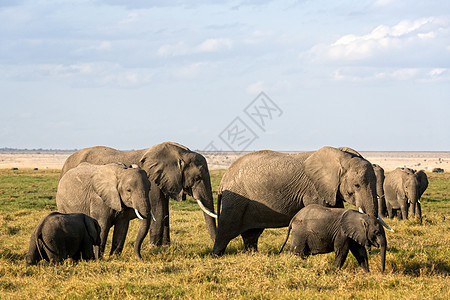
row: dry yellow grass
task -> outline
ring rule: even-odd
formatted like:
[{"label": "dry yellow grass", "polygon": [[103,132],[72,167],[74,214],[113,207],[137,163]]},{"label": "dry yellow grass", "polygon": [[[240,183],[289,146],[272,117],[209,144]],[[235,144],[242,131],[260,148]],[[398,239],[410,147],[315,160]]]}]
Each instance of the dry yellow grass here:
[{"label": "dry yellow grass", "polygon": [[[450,299],[450,277],[450,174],[430,175],[430,186],[422,200],[424,215],[422,225],[416,220],[401,221],[389,220],[396,233],[387,232],[388,246],[386,270],[384,274],[379,274],[379,252],[375,248],[369,259],[371,271],[368,275],[357,265],[356,260],[350,253],[342,270],[332,269],[334,254],[317,255],[303,260],[285,251],[279,256],[277,252],[285,238],[286,228],[266,230],[261,237],[259,253],[244,253],[241,239],[237,238],[231,242],[224,256],[217,259],[208,256],[213,246],[207,233],[202,214],[192,199],[182,203],[171,202],[172,245],[163,247],[151,247],[146,239],[142,250],[144,261],[138,261],[134,256],[132,244],[138,229],[138,220],[132,221],[124,251],[120,257],[107,257],[101,261],[73,263],[69,261],[57,266],[44,263],[30,267],[25,267],[25,257],[31,232],[39,219],[55,209],[54,198],[48,199],[56,190],[57,171],[26,171],[18,172],[3,170],[0,174],[0,298],[24,299],[59,298],[110,298],[143,299],[155,298],[212,299],[368,299]],[[212,171],[213,190],[217,188],[222,172]],[[20,201],[20,207],[12,205],[15,200]]]}]

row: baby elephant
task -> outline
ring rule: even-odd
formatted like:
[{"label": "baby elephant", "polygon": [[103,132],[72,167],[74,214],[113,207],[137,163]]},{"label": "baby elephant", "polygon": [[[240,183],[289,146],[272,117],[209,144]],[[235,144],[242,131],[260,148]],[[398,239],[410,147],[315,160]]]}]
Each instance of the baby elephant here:
[{"label": "baby elephant", "polygon": [[100,242],[100,226],[96,220],[84,214],[79,213],[69,214],[65,214],[57,212],[52,212],[41,220],[32,233],[26,261],[26,266],[37,264],[41,259],[53,262],[58,263],[67,258],[71,258],[75,261],[82,259],[89,260],[98,258]]},{"label": "baby elephant", "polygon": [[368,259],[366,248],[373,246],[380,248],[381,264],[381,272],[384,272],[385,267],[386,247],[386,237],[383,227],[375,217],[353,210],[340,208],[329,208],[313,204],[308,206],[299,211],[293,218],[290,223],[286,239],[280,251],[282,251],[289,237],[289,234],[292,228],[291,252],[302,257],[335,251],[335,260],[333,266],[340,269],[344,263],[349,250],[353,253],[359,264],[366,272],[369,272]]}]

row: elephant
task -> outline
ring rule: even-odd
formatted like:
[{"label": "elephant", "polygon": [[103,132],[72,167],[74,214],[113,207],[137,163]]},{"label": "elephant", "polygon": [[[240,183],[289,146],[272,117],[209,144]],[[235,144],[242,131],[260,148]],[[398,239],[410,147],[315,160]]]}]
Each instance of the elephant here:
[{"label": "elephant", "polygon": [[378,212],[380,216],[385,217],[387,216],[387,213],[385,199],[384,187],[383,186],[385,178],[384,169],[380,166],[376,164],[372,164],[372,166],[374,170],[376,178],[377,202],[378,200]]},{"label": "elephant", "polygon": [[422,215],[420,199],[427,188],[429,183],[428,180],[427,176],[424,170],[420,170],[415,173],[419,183],[419,199],[417,204],[415,208],[415,214],[419,214],[418,215],[421,220]]},{"label": "elephant", "polygon": [[115,254],[120,254],[123,249],[129,225],[130,220],[137,217],[141,220],[134,247],[135,254],[138,259],[142,259],[140,249],[143,241],[149,230],[151,216],[152,216],[148,193],[150,187],[150,183],[144,171],[137,167],[129,168],[123,164],[94,165],[89,163],[84,163],[66,172],[58,184],[56,199],[58,211],[65,213],[83,213],[97,220],[101,228],[101,235],[100,254],[104,253],[110,227],[114,226],[114,230],[110,255]]},{"label": "elephant", "polygon": [[186,147],[172,142],[164,142],[147,149],[128,151],[120,151],[112,148],[100,146],[82,149],[69,156],[65,162],[61,172],[60,178],[69,170],[84,162],[100,165],[117,162],[121,162],[127,165],[135,164],[145,171],[151,184],[149,195],[151,207],[157,221],[150,222],[150,243],[158,246],[170,244],[169,221],[169,198],[177,200],[184,200],[186,193],[194,198],[204,213],[205,222],[211,239],[215,241],[217,215],[214,211],[214,205],[209,172],[206,160],[202,155],[190,150]]},{"label": "elephant", "polygon": [[35,228],[31,236],[29,248],[26,259],[26,265],[28,266],[36,264],[41,260],[59,263],[68,258],[72,258],[75,262],[81,259],[87,260],[98,259],[99,255],[100,237],[100,226],[96,220],[84,214],[78,213],[68,214],[64,214],[57,212],[52,212],[41,220]]},{"label": "elephant", "polygon": [[421,221],[422,215],[421,211],[420,198],[428,186],[428,181],[425,172],[421,170],[417,172],[415,170],[408,168],[397,168],[386,176],[384,184],[384,188],[386,195],[386,201],[387,211],[390,218],[393,218],[396,211],[400,210],[401,214],[398,214],[399,220],[403,220],[408,219],[408,209],[410,209],[410,214],[413,216],[417,215]]},{"label": "elephant", "polygon": [[[316,151],[293,154],[289,154],[266,150],[250,153],[240,157],[231,165],[222,178],[218,193],[218,224],[216,238],[212,252],[212,256],[222,256],[229,242],[239,235],[243,237],[245,250],[257,250],[257,244],[259,237],[265,228],[286,227],[297,212],[307,205],[314,204],[333,207],[344,207],[343,201],[347,201],[367,213],[376,217],[378,208],[376,198],[376,179],[372,165],[354,150],[346,147],[340,148],[324,147]],[[220,213],[220,207],[223,201],[223,207]]]},{"label": "elephant", "polygon": [[366,249],[372,246],[380,248],[381,266],[381,272],[384,272],[385,268],[386,250],[387,244],[385,232],[382,225],[376,217],[353,210],[340,208],[330,208],[312,204],[299,211],[290,222],[286,239],[280,250],[280,254],[288,240],[290,233],[292,229],[291,247],[289,251],[304,258],[310,255],[328,253],[334,250],[335,254],[335,260],[333,266],[340,269],[343,265],[350,250],[353,254],[362,268],[369,273],[368,257]]}]

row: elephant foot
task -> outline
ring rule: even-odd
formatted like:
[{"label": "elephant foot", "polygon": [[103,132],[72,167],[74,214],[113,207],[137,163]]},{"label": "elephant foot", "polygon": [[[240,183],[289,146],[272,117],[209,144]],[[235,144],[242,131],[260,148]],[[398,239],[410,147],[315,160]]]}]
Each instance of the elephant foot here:
[{"label": "elephant foot", "polygon": [[211,252],[211,254],[210,254],[212,258],[220,258],[222,255],[223,257],[224,251],[221,253],[217,253]]}]

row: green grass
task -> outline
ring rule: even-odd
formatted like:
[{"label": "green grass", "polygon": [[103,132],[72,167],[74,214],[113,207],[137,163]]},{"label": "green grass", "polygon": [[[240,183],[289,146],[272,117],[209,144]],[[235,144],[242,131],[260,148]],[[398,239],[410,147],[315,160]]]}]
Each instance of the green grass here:
[{"label": "green grass", "polygon": [[[156,298],[219,299],[311,299],[380,299],[450,299],[450,173],[429,175],[430,185],[422,199],[423,217],[422,225],[418,220],[399,221],[387,220],[396,232],[387,232],[388,246],[385,274],[379,274],[379,251],[375,248],[369,258],[370,273],[366,274],[358,266],[355,258],[350,253],[342,270],[334,270],[331,266],[334,259],[334,253],[312,256],[305,261],[284,251],[281,255],[276,254],[286,236],[286,228],[266,230],[260,238],[259,253],[245,253],[240,237],[232,241],[223,257],[216,259],[209,257],[212,243],[207,233],[202,214],[193,200],[189,198],[184,202],[170,201],[170,217],[172,245],[163,247],[151,247],[146,239],[142,251],[144,262],[137,261],[133,252],[133,241],[137,233],[138,221],[132,220],[123,255],[116,257],[105,257],[102,261],[73,263],[69,261],[57,266],[44,263],[30,267],[25,267],[25,258],[31,233],[39,220],[50,212],[56,210],[55,199],[58,171],[10,170],[0,170],[0,298],[68,298],[72,299],[103,298],[152,299]],[[217,190],[223,171],[211,171],[213,190]]]}]

